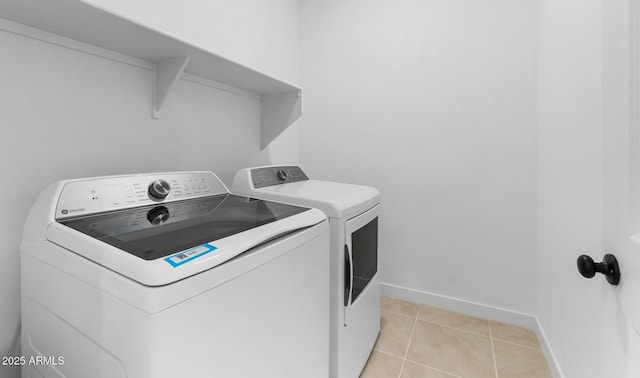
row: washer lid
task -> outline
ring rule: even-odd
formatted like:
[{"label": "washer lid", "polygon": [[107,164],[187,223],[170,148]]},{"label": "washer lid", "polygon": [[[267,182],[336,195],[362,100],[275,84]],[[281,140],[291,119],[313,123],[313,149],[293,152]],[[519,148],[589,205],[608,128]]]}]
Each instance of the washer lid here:
[{"label": "washer lid", "polygon": [[[149,206],[75,218],[60,220],[49,225],[47,229],[47,240],[124,276],[148,286],[158,286],[168,284],[215,267],[258,246],[271,241],[278,243],[294,238],[292,232],[309,228],[326,220],[326,216],[320,210],[297,207],[290,205],[226,194],[218,196],[166,203],[160,206]],[[165,207],[160,213],[155,210]]]},{"label": "washer lid", "polygon": [[[214,196],[110,212],[57,221],[62,224],[145,260],[152,260],[164,257],[215,241],[307,211],[307,208],[260,200],[256,200],[228,194]],[[178,266],[185,261],[180,260]]]},{"label": "washer lid", "polygon": [[363,211],[370,208],[379,202],[380,192],[372,187],[318,180],[306,180],[254,189],[249,193],[242,193],[265,199],[290,203],[295,205],[313,207],[321,210],[331,218],[343,218]]}]

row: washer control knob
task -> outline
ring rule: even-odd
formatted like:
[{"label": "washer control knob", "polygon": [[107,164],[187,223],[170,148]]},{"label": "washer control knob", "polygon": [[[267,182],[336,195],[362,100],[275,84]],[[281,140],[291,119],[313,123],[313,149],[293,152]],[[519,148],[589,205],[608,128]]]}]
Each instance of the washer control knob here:
[{"label": "washer control knob", "polygon": [[283,169],[280,169],[276,171],[276,172],[278,179],[282,181],[286,181],[289,177],[289,175],[287,171]]},{"label": "washer control knob", "polygon": [[164,206],[157,206],[149,211],[147,214],[147,218],[152,225],[159,225],[166,222],[170,218],[170,214],[168,209]]},{"label": "washer control knob", "polygon": [[151,199],[162,200],[166,198],[170,192],[171,188],[170,184],[166,180],[158,179],[151,183],[148,188],[148,193]]}]

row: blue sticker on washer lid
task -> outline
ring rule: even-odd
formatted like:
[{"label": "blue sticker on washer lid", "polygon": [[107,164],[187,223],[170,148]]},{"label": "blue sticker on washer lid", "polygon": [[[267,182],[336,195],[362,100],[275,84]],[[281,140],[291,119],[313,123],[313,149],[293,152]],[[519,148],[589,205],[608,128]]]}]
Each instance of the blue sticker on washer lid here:
[{"label": "blue sticker on washer lid", "polygon": [[168,262],[171,266],[175,268],[183,264],[216,250],[218,248],[206,242],[205,244],[186,250],[165,258],[164,260]]}]

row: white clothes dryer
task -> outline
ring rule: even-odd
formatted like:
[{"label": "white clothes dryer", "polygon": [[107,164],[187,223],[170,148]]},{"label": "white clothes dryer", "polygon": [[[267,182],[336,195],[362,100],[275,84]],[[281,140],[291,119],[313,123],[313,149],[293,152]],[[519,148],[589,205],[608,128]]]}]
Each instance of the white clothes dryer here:
[{"label": "white clothes dryer", "polygon": [[255,198],[270,200],[301,206],[307,206],[320,209],[329,217],[331,246],[329,253],[331,262],[331,310],[330,365],[331,377],[352,378],[359,376],[373,348],[380,330],[380,296],[378,250],[378,224],[380,195],[376,188],[310,179],[299,166],[268,166],[242,169],[236,173],[232,185],[232,192]]},{"label": "white clothes dryer", "polygon": [[21,252],[23,377],[115,378],[236,377],[327,377],[329,373],[329,258],[326,254],[329,243],[328,223],[324,214],[319,210],[232,195],[212,172],[174,172],[59,181],[43,191],[33,206],[25,224]]}]

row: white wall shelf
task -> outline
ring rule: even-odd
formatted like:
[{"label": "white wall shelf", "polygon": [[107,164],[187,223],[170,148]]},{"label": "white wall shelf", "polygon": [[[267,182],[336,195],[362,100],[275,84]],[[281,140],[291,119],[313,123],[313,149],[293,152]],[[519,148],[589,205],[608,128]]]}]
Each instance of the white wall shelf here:
[{"label": "white wall shelf", "polygon": [[162,32],[151,29],[76,0],[1,0],[0,5],[0,18],[24,25],[89,45],[145,61],[150,63],[153,71],[153,82],[151,112],[152,117],[157,118],[175,83],[184,74],[198,77],[255,94],[261,101],[261,149],[263,149],[296,120],[302,115],[302,89],[297,86],[237,63]]}]

